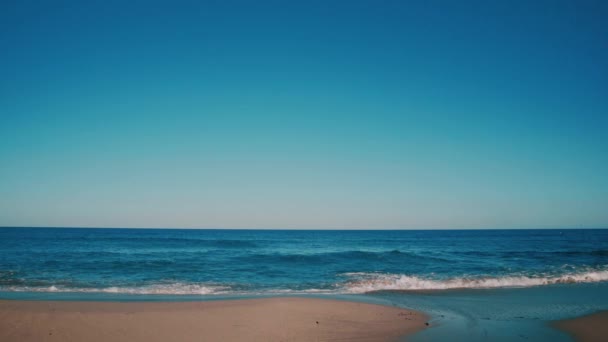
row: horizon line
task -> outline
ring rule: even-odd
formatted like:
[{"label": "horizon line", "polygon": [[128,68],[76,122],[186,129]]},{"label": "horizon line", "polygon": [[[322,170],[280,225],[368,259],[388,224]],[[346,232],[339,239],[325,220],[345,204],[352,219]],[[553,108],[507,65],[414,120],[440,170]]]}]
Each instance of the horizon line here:
[{"label": "horizon line", "polygon": [[109,227],[87,226],[0,226],[0,229],[9,228],[13,228],[18,229],[22,228],[45,229],[133,229],[178,230],[266,230],[264,231],[272,230],[283,231],[287,230],[300,231],[321,230],[330,231],[402,231],[406,230],[413,231],[422,231],[426,230],[433,231],[456,230],[599,230],[608,229],[608,227],[553,227],[531,228],[520,227],[502,228],[491,227],[485,228],[398,228],[267,228],[245,227],[215,228],[193,227],[121,227],[115,226]]}]

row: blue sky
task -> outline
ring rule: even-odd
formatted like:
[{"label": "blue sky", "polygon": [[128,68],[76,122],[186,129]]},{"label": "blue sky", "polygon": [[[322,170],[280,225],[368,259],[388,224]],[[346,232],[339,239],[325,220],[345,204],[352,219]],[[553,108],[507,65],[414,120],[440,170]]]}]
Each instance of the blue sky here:
[{"label": "blue sky", "polygon": [[606,1],[271,1],[159,1],[3,1],[0,12],[0,226],[45,226],[259,228],[487,228],[608,227],[608,6]]}]

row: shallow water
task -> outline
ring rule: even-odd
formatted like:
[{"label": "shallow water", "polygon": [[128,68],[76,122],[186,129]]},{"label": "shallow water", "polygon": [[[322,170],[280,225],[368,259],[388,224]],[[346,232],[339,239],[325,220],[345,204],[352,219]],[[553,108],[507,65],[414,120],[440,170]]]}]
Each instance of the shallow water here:
[{"label": "shallow water", "polygon": [[608,282],[589,284],[565,284],[537,287],[512,289],[464,290],[440,291],[424,293],[383,292],[365,295],[375,299],[380,303],[396,305],[424,311],[430,315],[430,328],[418,334],[410,341],[512,341],[516,340],[545,341],[571,341],[570,336],[551,327],[550,321],[574,317],[608,309]]}]

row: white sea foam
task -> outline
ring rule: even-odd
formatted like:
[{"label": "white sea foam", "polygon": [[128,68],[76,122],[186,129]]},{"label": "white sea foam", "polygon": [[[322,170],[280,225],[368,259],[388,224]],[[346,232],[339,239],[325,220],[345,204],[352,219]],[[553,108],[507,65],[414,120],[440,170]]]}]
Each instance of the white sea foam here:
[{"label": "white sea foam", "polygon": [[66,293],[95,293],[118,294],[141,295],[286,295],[309,294],[327,294],[336,293],[336,291],[331,289],[319,289],[315,288],[305,289],[285,289],[235,290],[228,286],[179,283],[161,284],[149,285],[138,287],[123,287],[117,286],[102,288],[51,286],[4,286],[0,287],[0,291],[19,292],[37,292]]},{"label": "white sea foam", "polygon": [[83,288],[55,286],[41,287],[19,286],[9,286],[0,288],[0,290],[19,292],[61,292],[92,293],[130,294],[155,295],[203,295],[224,294],[230,292],[230,288],[226,286],[207,285],[197,284],[174,283],[170,284],[163,284],[149,285],[138,287],[124,287],[116,286],[104,288]]},{"label": "white sea foam", "polygon": [[390,274],[368,273],[347,273],[343,275],[354,279],[345,282],[342,287],[343,291],[349,293],[363,293],[384,290],[438,290],[472,288],[476,288],[480,289],[487,288],[528,287],[565,283],[588,283],[606,281],[608,280],[608,270],[599,270],[553,276],[515,276],[493,277],[460,277],[445,279],[433,279],[407,275]]},{"label": "white sea foam", "polygon": [[69,287],[56,285],[50,286],[0,286],[0,291],[19,292],[83,293],[88,293],[142,295],[203,295],[207,296],[218,295],[279,295],[364,293],[385,290],[431,290],[501,288],[518,287],[528,287],[567,283],[588,283],[608,281],[608,270],[603,269],[552,276],[540,275],[535,276],[527,275],[514,275],[499,277],[458,277],[443,279],[436,279],[412,275],[357,272],[341,274],[348,280],[335,284],[332,288],[288,289],[234,289],[227,285],[203,283],[181,283],[155,284],[140,286],[116,286],[99,288],[85,287]]}]

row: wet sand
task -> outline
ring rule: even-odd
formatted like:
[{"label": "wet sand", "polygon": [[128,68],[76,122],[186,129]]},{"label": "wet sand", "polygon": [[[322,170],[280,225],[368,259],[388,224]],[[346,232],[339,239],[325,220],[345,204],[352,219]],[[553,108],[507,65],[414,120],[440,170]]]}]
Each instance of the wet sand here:
[{"label": "wet sand", "polygon": [[136,341],[147,342],[162,341],[392,341],[425,328],[426,316],[421,313],[392,307],[352,302],[318,299],[289,297],[242,300],[196,302],[82,302],[22,301],[0,300],[0,341]]},{"label": "wet sand", "polygon": [[574,319],[558,321],[554,324],[556,327],[570,334],[577,341],[583,342],[608,341],[608,311],[604,311]]}]

